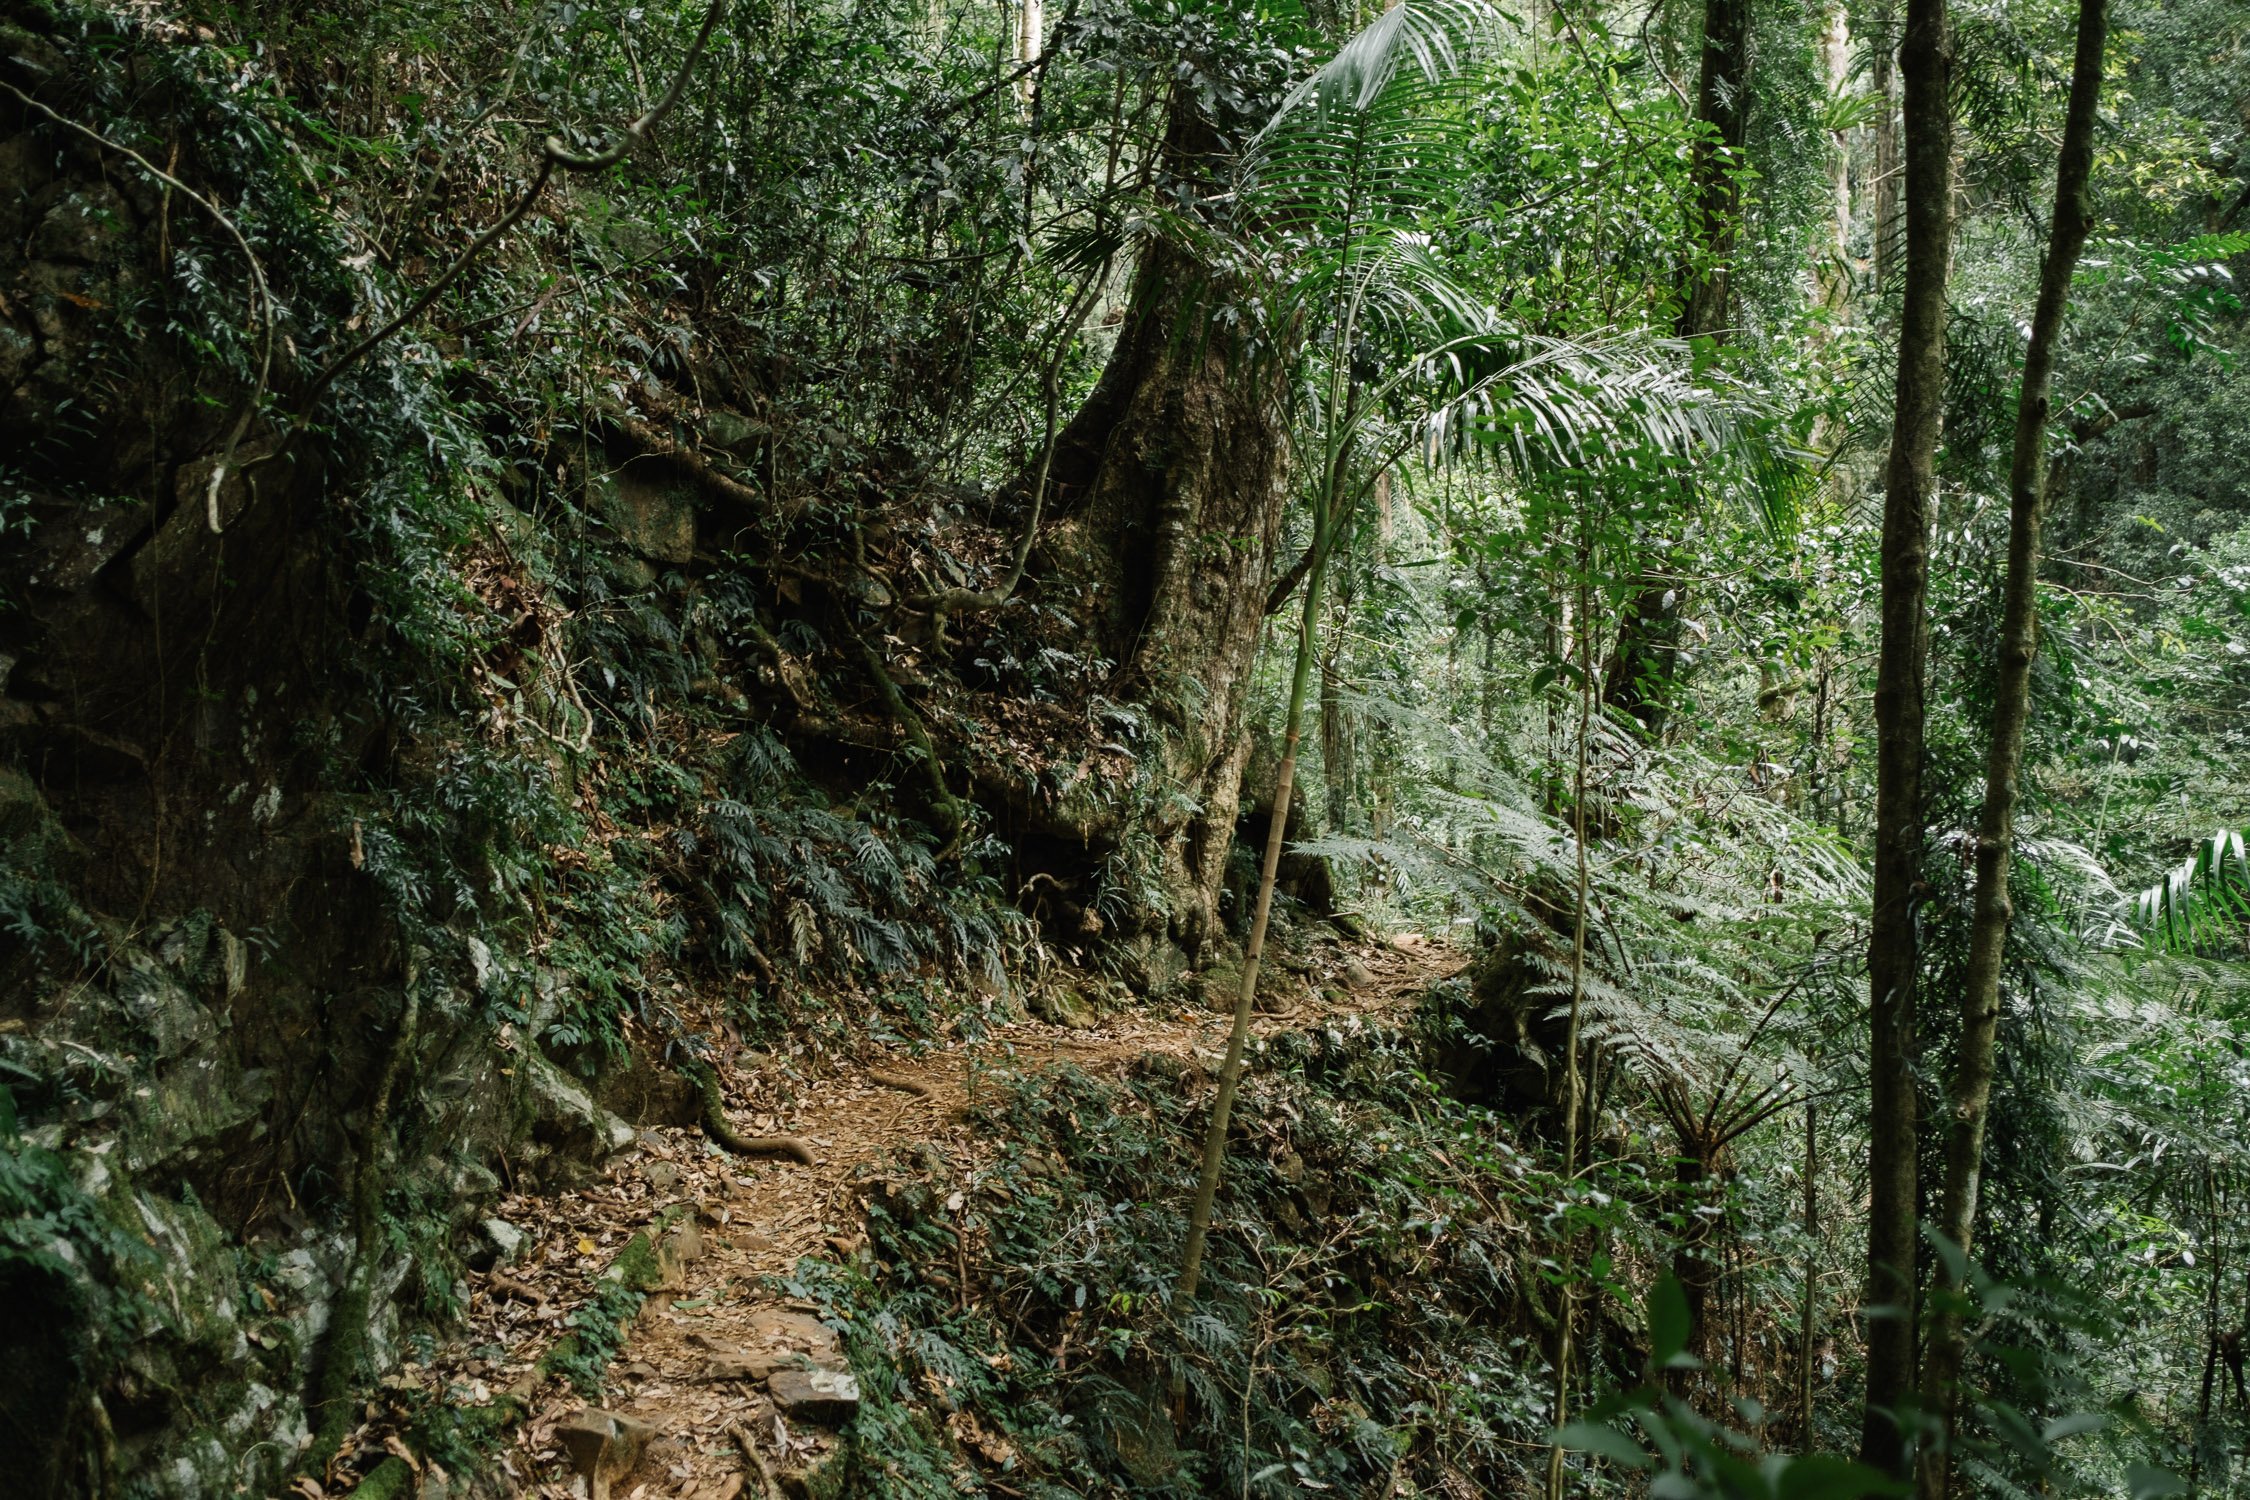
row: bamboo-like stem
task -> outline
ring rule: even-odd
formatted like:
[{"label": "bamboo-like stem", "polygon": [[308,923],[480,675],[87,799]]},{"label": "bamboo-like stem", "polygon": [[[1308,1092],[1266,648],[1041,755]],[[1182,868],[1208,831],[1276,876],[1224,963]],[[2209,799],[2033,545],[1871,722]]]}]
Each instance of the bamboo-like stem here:
[{"label": "bamboo-like stem", "polygon": [[[1578,562],[1578,600],[1580,688],[1573,785],[1573,832],[1576,858],[1571,989],[1565,1040],[1565,1119],[1562,1173],[1566,1186],[1575,1179],[1579,1151],[1582,1078],[1579,1061],[1590,887],[1586,810],[1590,741],[1595,685],[1589,548],[1582,546]],[[1554,1367],[1553,1422],[1558,1429],[1568,1421],[1569,1374],[1573,1351],[1577,1288],[1568,1280],[1563,1284]],[[1566,1477],[1564,1450],[1559,1443],[1550,1447],[1546,1492],[1548,1500],[1563,1500]],[[1581,506],[1581,525],[1588,524]]]},{"label": "bamboo-like stem", "polygon": [[1325,581],[1329,538],[1323,536],[1325,515],[1316,515],[1315,558],[1308,575],[1294,658],[1291,691],[1286,712],[1284,748],[1267,833],[1252,922],[1246,946],[1226,1056],[1220,1074],[1174,1302],[1182,1308],[1196,1297],[1225,1150],[1226,1134],[1240,1080],[1287,821]]}]

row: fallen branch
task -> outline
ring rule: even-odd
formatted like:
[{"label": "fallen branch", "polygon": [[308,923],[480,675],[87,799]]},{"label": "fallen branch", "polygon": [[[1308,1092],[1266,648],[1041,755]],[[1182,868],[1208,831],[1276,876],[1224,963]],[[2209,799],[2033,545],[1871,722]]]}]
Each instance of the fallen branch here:
[{"label": "fallen branch", "polygon": [[702,1106],[701,1126],[708,1137],[728,1151],[740,1155],[781,1155],[791,1157],[807,1167],[817,1166],[817,1160],[808,1143],[795,1136],[746,1136],[736,1131],[727,1116],[716,1073],[705,1065],[689,1069],[689,1077],[697,1085]]}]

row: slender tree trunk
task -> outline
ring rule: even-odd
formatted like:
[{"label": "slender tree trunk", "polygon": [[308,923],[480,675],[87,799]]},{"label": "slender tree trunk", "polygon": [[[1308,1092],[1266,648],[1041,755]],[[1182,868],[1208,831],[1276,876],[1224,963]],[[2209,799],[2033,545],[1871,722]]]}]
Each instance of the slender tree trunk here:
[{"label": "slender tree trunk", "polygon": [[1294,659],[1291,689],[1285,716],[1285,737],[1250,930],[1246,943],[1227,1052],[1217,1084],[1199,1181],[1192,1205],[1175,1305],[1183,1310],[1197,1295],[1233,1103],[1237,1094],[1287,822],[1305,707],[1315,660],[1316,637],[1328,560],[1325,511],[1315,515],[1314,556],[1308,576]]},{"label": "slender tree trunk", "polygon": [[[1566,1192],[1575,1180],[1582,1139],[1581,1122],[1584,1094],[1580,1052],[1590,891],[1590,872],[1586,813],[1591,726],[1595,702],[1595,646],[1590,595],[1591,548],[1582,542],[1578,560],[1579,694],[1572,809],[1576,869],[1570,995],[1564,1053],[1564,1142],[1561,1163]],[[1567,1422],[1578,1293],[1574,1280],[1563,1281],[1554,1371],[1553,1422],[1558,1428]],[[1560,1444],[1550,1447],[1545,1500],[1562,1500],[1568,1477]],[[1575,1260],[1566,1248],[1562,1258],[1566,1268]]]},{"label": "slender tree trunk", "polygon": [[[1688,1353],[1708,1363],[1712,1342],[1708,1325],[1710,1309],[1720,1289],[1721,1278],[1714,1238],[1714,1216],[1701,1210],[1723,1203],[1724,1193],[1717,1168],[1718,1147],[1713,1139],[1683,1134],[1676,1147],[1674,1192],[1683,1214],[1681,1233],[1673,1253],[1673,1274],[1681,1288],[1690,1319]],[[1687,1395],[1695,1383],[1689,1371],[1674,1371],[1672,1387],[1676,1394]]]},{"label": "slender tree trunk", "polygon": [[1017,84],[1019,98],[1027,109],[1038,85],[1029,72],[1039,61],[1044,51],[1045,25],[1043,0],[1021,0],[1017,31],[1016,61],[1026,72]]},{"label": "slender tree trunk", "polygon": [[[2077,41],[2052,219],[2019,396],[2011,470],[2011,522],[1998,669],[1976,858],[1976,886],[1961,1030],[1952,1082],[1945,1179],[1937,1229],[1967,1254],[1972,1248],[1996,1055],[2002,963],[2011,916],[2010,884],[2019,773],[2030,706],[2030,674],[2037,646],[2040,545],[2046,494],[2046,439],[2053,365],[2075,264],[2094,220],[2089,183],[2107,25],[2107,0],[2080,0]],[[1949,1274],[1931,1326],[1923,1375],[1924,1408],[1945,1415],[1956,1406],[1965,1344],[1959,1301],[1960,1279]],[[1923,1455],[1918,1489],[1925,1500],[1943,1500],[1949,1465],[1946,1450],[1936,1447]]]},{"label": "slender tree trunk", "polygon": [[1332,653],[1331,660],[1322,665],[1320,694],[1321,744],[1326,796],[1326,833],[1343,834],[1354,825],[1357,794],[1353,723],[1342,696],[1339,653]]},{"label": "slender tree trunk", "polygon": [[[1678,333],[1684,338],[1726,339],[1734,313],[1731,273],[1743,213],[1739,179],[1749,115],[1749,0],[1706,0],[1695,110],[1699,131],[1690,166],[1689,238],[1684,248]],[[1652,738],[1662,735],[1674,689],[1680,628],[1678,587],[1665,576],[1679,574],[1679,557],[1658,554],[1624,613],[1603,675],[1602,696],[1605,706],[1635,718]]]},{"label": "slender tree trunk", "polygon": [[1693,198],[1687,296],[1678,331],[1687,336],[1719,335],[1732,324],[1731,265],[1738,237],[1742,204],[1737,174],[1746,140],[1750,97],[1748,90],[1750,5],[1747,0],[1706,0],[1696,104],[1697,121],[1705,128],[1695,146],[1691,169]]},{"label": "slender tree trunk", "polygon": [[1814,1098],[1805,1103],[1805,1125],[1802,1194],[1802,1222],[1807,1244],[1800,1313],[1798,1377],[1799,1452],[1809,1454],[1816,1450],[1813,1397],[1819,1255],[1818,1178],[1818,1103]]},{"label": "slender tree trunk", "polygon": [[1895,102],[1895,56],[1898,40],[1895,29],[1895,12],[1887,2],[1875,15],[1870,84],[1878,103],[1873,120],[1873,181],[1870,234],[1877,285],[1887,290],[1897,276],[1901,170]]},{"label": "slender tree trunk", "polygon": [[[1847,132],[1831,131],[1827,161],[1833,232],[1828,265],[1819,277],[1823,305],[1832,312],[1841,313],[1850,295],[1851,279],[1848,255],[1852,208]],[[1851,43],[1849,19],[1843,0],[1829,0],[1824,16],[1820,45],[1821,73],[1830,95],[1840,95],[1849,83]]]},{"label": "slender tree trunk", "polygon": [[1906,250],[1893,437],[1887,468],[1881,568],[1881,639],[1876,692],[1877,795],[1870,943],[1870,1212],[1868,1246],[1869,1336],[1861,1456],[1869,1465],[1906,1478],[1907,1458],[1898,1414],[1913,1395],[1918,1194],[1915,1070],[1915,989],[1919,965],[1917,913],[1921,892],[1929,528],[1944,399],[1946,287],[1949,260],[1952,133],[1949,99],[1950,45],[1946,0],[1909,0],[1901,56],[1904,91]]}]

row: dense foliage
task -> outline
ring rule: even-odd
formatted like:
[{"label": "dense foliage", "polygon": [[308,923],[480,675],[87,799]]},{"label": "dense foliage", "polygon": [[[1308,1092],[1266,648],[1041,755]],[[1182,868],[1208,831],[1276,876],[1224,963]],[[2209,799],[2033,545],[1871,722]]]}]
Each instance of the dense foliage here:
[{"label": "dense foliage", "polygon": [[[1419,927],[1475,961],[1410,1023],[1292,1037],[1252,1055],[1199,1299],[1172,1298],[1208,1096],[1177,1071],[1014,1078],[982,1103],[975,1161],[908,1154],[875,1185],[868,1252],[794,1283],[850,1325],[869,1398],[851,1454],[866,1493],[1856,1494],[1867,1292],[1867,982],[1882,512],[1900,324],[1897,6],[1746,0],[1685,4],[1135,0],[689,0],[623,7],[452,0],[292,8],[29,1],[2,22],[0,377],[0,1276],[7,1340],[69,1378],[0,1392],[56,1436],[35,1483],[117,1480],[106,1385],[136,1338],[240,1342],[150,1300],[160,1239],[251,1285],[287,1233],[322,1247],[349,1333],[248,1355],[330,1438],[403,1313],[436,1331],[458,1312],[459,1233],[526,1137],[555,1184],[593,1126],[559,1124],[538,1078],[674,1074],[681,1124],[764,1051],[815,1061],[977,1035],[1058,980],[1121,1004],[1250,1003],[1264,816],[1285,827],[1284,946]],[[2044,449],[2050,493],[1979,1229],[1961,1271],[1932,1243],[1923,1301],[1972,1314],[1951,1483],[1979,1494],[2237,1492],[2250,1453],[2242,1351],[2250,1337],[2250,464],[2250,5],[2116,0],[2093,176],[2094,235],[2071,283]],[[1931,577],[1916,1076],[1925,1217],[1935,1217],[1976,908],[1978,818],[2000,685],[2012,443],[2075,39],[2072,5],[1992,0],[1953,13],[1956,214]],[[126,1466],[221,1420],[186,1360],[128,1373]],[[227,1102],[149,1085],[223,1057]]]}]

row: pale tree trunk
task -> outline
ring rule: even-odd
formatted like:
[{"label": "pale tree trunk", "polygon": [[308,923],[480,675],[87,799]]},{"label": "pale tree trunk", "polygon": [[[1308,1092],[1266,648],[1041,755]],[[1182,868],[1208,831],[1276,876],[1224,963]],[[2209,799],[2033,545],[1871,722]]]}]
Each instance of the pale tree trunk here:
[{"label": "pale tree trunk", "polygon": [[1032,73],[1043,54],[1045,24],[1043,0],[1023,0],[1018,17],[1016,60],[1023,73],[1016,86],[1024,107],[1029,108],[1038,84]]},{"label": "pale tree trunk", "polygon": [[1898,229],[1901,176],[1895,94],[1895,14],[1888,0],[1875,18],[1870,84],[1878,102],[1873,122],[1873,179],[1870,235],[1878,287],[1888,289],[1897,275]]},{"label": "pale tree trunk", "polygon": [[[1846,132],[1832,130],[1828,154],[1831,211],[1833,222],[1832,264],[1821,278],[1824,305],[1832,312],[1841,311],[1848,294],[1850,278],[1847,273],[1852,205]],[[1825,14],[1820,46],[1823,77],[1830,97],[1839,96],[1849,81],[1851,43],[1848,13],[1842,0],[1831,0]]]},{"label": "pale tree trunk", "polygon": [[1944,401],[1946,288],[1950,241],[1952,125],[1948,93],[1951,58],[1946,0],[1908,0],[1900,60],[1904,88],[1905,260],[1893,438],[1886,472],[1881,567],[1881,639],[1876,691],[1877,795],[1870,943],[1870,1206],[1868,1244],[1868,1351],[1861,1456],[1871,1466],[1905,1477],[1906,1454],[1897,1414],[1914,1394],[1918,1199],[1915,995],[1919,958],[1916,909],[1922,896],[1928,540]]},{"label": "pale tree trunk", "polygon": [[[1945,1181],[1936,1227],[1966,1255],[1972,1249],[1995,1064],[2003,958],[2011,917],[2010,882],[2019,773],[2030,706],[2030,676],[2037,646],[2040,548],[2047,487],[2046,441],[2053,366],[2074,268],[2094,220],[2089,184],[2107,24],[2107,0],[2080,0],[2073,74],[2058,166],[2055,204],[2022,377],[2011,465],[2011,520],[1998,665],[1976,858],[1975,895],[1961,1029],[1951,1086]],[[1962,1279],[1946,1274],[1930,1329],[1923,1373],[1925,1410],[1948,1419],[1958,1405],[1963,1354]],[[1935,1447],[1922,1455],[1918,1488],[1925,1500],[1943,1500],[1949,1464],[1947,1451]]]}]

